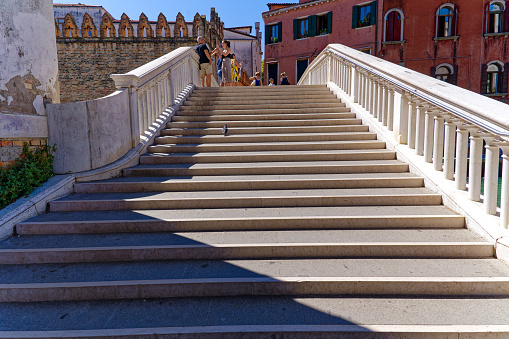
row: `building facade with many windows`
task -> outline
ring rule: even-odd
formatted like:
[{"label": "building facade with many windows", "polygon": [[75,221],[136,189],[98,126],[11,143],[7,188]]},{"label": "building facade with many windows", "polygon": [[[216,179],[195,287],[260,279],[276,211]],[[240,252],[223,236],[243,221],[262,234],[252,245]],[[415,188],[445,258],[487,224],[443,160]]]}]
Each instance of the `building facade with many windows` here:
[{"label": "building facade with many windows", "polygon": [[279,73],[285,72],[293,85],[297,82],[309,63],[330,43],[340,43],[470,90],[507,102],[509,67],[508,44],[509,28],[509,3],[502,0],[454,0],[450,2],[438,0],[383,0],[373,1],[351,0],[318,0],[312,1],[300,0],[300,3],[268,4],[269,10],[263,13],[265,25],[265,61],[266,81],[271,77],[277,79]]}]

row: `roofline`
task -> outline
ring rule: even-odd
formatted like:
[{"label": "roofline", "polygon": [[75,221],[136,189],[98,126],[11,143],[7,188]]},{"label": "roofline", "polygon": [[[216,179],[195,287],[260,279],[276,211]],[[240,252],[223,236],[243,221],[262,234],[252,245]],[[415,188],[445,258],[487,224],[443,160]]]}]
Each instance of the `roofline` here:
[{"label": "roofline", "polygon": [[248,34],[240,32],[230,28],[224,28],[224,30],[230,31],[230,32],[245,36],[252,37],[250,38],[256,39],[256,36],[255,36]]},{"label": "roofline", "polygon": [[299,9],[305,7],[316,5],[319,5],[325,3],[334,2],[337,0],[313,0],[315,1],[311,1],[303,3],[293,4],[290,6],[271,11],[262,12],[262,18],[265,18],[274,15],[280,14],[284,12],[286,12],[292,9]]}]

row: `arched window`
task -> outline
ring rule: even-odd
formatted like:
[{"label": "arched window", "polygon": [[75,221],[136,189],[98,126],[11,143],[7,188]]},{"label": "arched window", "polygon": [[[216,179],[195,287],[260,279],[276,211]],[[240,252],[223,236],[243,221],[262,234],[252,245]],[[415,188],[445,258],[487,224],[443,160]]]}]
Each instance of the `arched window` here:
[{"label": "arched window", "polygon": [[385,30],[384,41],[399,41],[403,40],[403,24],[404,16],[402,11],[398,9],[390,9],[386,14],[384,18],[385,22]]},{"label": "arched window", "polygon": [[456,18],[455,9],[454,5],[450,4],[445,4],[440,6],[436,14],[436,37],[448,37],[456,35]]},{"label": "arched window", "polygon": [[488,13],[488,33],[500,33],[504,31],[504,19],[505,5],[500,2],[493,2],[489,4]]},{"label": "arched window", "polygon": [[442,64],[443,65],[439,65],[436,69],[435,74],[436,79],[446,82],[451,82],[453,72],[453,68],[451,66]]},{"label": "arched window", "polygon": [[492,62],[488,64],[487,73],[487,93],[489,94],[493,94],[500,93],[501,89],[501,82],[502,78],[503,66],[497,62]]}]

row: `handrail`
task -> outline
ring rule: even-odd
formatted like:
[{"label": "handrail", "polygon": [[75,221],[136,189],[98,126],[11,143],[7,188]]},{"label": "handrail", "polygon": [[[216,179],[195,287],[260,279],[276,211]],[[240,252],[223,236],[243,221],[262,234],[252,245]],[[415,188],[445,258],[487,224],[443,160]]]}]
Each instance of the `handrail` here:
[{"label": "handrail", "polygon": [[[371,74],[379,77],[388,83],[395,87],[406,91],[437,107],[447,111],[484,129],[488,132],[505,137],[509,137],[509,106],[476,93],[457,87],[406,68],[353,49],[348,47],[336,44],[331,44],[314,60],[318,60],[322,54],[332,53],[358,67],[363,69]],[[446,87],[441,88],[439,92],[424,88],[419,82],[433,86]],[[398,71],[406,73],[407,79],[418,79],[418,81],[405,81],[398,76]],[[302,84],[303,83],[307,73],[312,71],[312,66],[311,64],[301,78]],[[393,72],[383,71],[382,66],[394,71]],[[476,117],[487,119],[487,121],[476,119]],[[374,67],[371,63],[376,62],[378,67]],[[491,111],[496,111],[498,114],[490,114]],[[461,96],[461,100],[455,100],[453,99]],[[469,109],[465,107],[467,105],[473,106]],[[478,102],[473,103],[472,97]],[[463,109],[458,107],[463,106]]]},{"label": "handrail", "polygon": [[[509,106],[503,103],[430,77],[406,68],[339,44],[331,44],[318,55],[305,71],[298,84],[327,84],[339,90],[338,94],[363,114],[368,114],[370,123],[377,124],[380,131],[386,131],[395,144],[407,145],[409,150],[415,150],[415,154],[423,157],[421,163],[432,163],[434,171],[443,172],[444,180],[454,180],[456,190],[468,190],[468,199],[478,203],[483,198],[483,208],[485,215],[496,215],[499,171],[499,151],[503,151],[502,190],[499,224],[506,229],[509,225]],[[484,196],[481,195],[481,186],[484,178]]]}]

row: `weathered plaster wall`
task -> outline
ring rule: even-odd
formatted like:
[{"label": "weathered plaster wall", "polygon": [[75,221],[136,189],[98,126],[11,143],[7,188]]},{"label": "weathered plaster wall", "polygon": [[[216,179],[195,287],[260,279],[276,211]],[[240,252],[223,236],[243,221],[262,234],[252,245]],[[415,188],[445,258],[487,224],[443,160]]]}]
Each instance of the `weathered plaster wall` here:
[{"label": "weathered plaster wall", "polygon": [[1,0],[0,5],[0,56],[0,112],[33,115],[45,115],[43,101],[59,102],[58,71],[52,2],[48,0]]},{"label": "weathered plaster wall", "polygon": [[49,102],[59,103],[58,68],[52,0],[0,0],[0,158],[0,166],[4,166],[15,159],[19,155],[23,142],[39,145],[45,143],[48,133],[45,104]]}]

